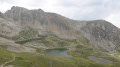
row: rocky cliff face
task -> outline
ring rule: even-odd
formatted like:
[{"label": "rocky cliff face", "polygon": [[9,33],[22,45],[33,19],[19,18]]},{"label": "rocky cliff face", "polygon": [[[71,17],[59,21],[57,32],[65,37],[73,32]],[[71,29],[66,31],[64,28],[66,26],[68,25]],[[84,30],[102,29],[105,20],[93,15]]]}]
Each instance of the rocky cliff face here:
[{"label": "rocky cliff face", "polygon": [[0,36],[4,37],[9,36],[7,37],[11,37],[19,33],[20,29],[19,26],[18,26],[11,22],[5,19],[8,19],[6,18],[5,18],[4,14],[0,12]]},{"label": "rocky cliff face", "polygon": [[69,20],[66,18],[57,14],[51,13],[47,13],[41,10],[42,9],[34,10],[30,10],[20,7],[15,7],[15,6],[10,9],[12,10],[8,10],[5,14],[6,17],[10,19],[9,20],[13,23],[18,24],[16,25],[23,27],[21,28],[27,27],[28,27],[28,26],[39,30],[39,35],[42,35],[47,34],[49,33],[47,32],[52,33],[60,37],[70,39],[68,38],[72,38],[73,39],[76,34],[73,32],[76,32],[72,29],[73,28],[69,26]]},{"label": "rocky cliff face", "polygon": [[2,14],[0,11],[0,18],[4,18],[3,12]]},{"label": "rocky cliff face", "polygon": [[[119,43],[120,41],[120,30],[116,27],[110,23],[106,21],[102,20],[86,21],[78,21],[72,20],[57,14],[53,13],[49,13],[45,12],[40,9],[36,10],[29,10],[25,8],[20,7],[16,7],[14,6],[4,14],[0,13],[0,21],[1,25],[0,27],[1,29],[0,34],[4,35],[5,32],[7,36],[16,35],[18,36],[19,35],[22,33],[25,33],[25,30],[30,27],[32,31],[33,29],[37,30],[39,32],[34,36],[37,37],[37,35],[54,35],[63,39],[69,39],[71,40],[79,38],[81,36],[82,36],[88,39],[94,48],[100,49],[104,49],[105,51],[114,52],[118,51],[120,50],[118,46],[120,45]],[[31,30],[27,31],[28,32]]]},{"label": "rocky cliff face", "polygon": [[106,21],[102,20],[95,20],[93,21],[83,21],[75,23],[73,26],[76,30],[81,31],[82,34],[89,40],[90,40],[91,44],[92,42],[93,47],[97,48],[101,48],[107,51],[111,52],[115,52],[116,50],[116,46],[119,46],[120,38],[120,32],[119,28],[116,27],[110,23]]},{"label": "rocky cliff face", "polygon": [[[37,25],[35,27],[40,27],[41,25],[44,25],[44,24],[49,24],[47,23],[47,20],[45,20],[44,23],[43,20],[45,19],[45,13],[42,10],[39,9],[39,10],[29,10],[21,7],[15,7],[15,6],[12,7],[11,10],[8,10],[5,14],[6,17],[8,17],[12,22],[22,26],[22,27],[25,27],[25,26],[33,26],[33,25]],[[43,22],[43,23],[42,22]]]}]

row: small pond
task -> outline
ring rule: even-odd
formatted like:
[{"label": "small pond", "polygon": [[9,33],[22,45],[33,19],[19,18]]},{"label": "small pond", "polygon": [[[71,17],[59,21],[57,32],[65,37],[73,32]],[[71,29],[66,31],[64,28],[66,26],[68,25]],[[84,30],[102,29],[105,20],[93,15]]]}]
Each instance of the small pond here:
[{"label": "small pond", "polygon": [[99,58],[92,56],[87,57],[91,60],[103,63],[112,63],[112,61],[101,58]]},{"label": "small pond", "polygon": [[67,53],[68,49],[47,49],[45,52],[46,55],[59,57],[72,57],[72,55],[70,55]]}]

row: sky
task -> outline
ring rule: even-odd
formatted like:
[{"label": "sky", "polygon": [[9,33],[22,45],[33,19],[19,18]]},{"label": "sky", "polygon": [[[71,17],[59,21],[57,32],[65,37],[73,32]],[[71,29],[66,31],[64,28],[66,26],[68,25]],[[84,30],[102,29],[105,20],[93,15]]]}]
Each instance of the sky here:
[{"label": "sky", "polygon": [[71,18],[69,19],[80,20],[92,20],[103,19],[108,21],[120,28],[120,0],[0,0],[0,11],[4,13],[4,12],[8,10],[13,6],[17,6],[24,7],[30,9],[41,9],[45,11],[46,12],[50,12],[57,13],[66,17]]}]

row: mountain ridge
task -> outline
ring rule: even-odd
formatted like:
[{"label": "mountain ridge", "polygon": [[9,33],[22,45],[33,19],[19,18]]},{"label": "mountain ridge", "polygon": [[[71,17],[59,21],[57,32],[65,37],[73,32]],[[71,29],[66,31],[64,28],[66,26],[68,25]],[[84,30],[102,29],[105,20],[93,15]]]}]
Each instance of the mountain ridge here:
[{"label": "mountain ridge", "polygon": [[[19,33],[22,32],[22,33],[26,31],[29,32],[31,31],[26,28],[27,27],[32,29],[30,30],[36,31],[36,33],[32,33],[31,36],[34,35],[33,37],[38,37],[38,35],[42,35],[40,36],[47,35],[54,35],[59,37],[63,39],[68,39],[72,40],[77,39],[81,37],[84,37],[89,40],[93,47],[97,48],[97,49],[101,48],[109,52],[113,52],[113,53],[120,50],[117,46],[119,46],[120,36],[120,29],[108,22],[104,20],[100,20],[84,21],[79,21],[73,20],[57,14],[55,13],[44,12],[43,10],[39,9],[33,10],[29,10],[25,8],[16,6],[14,6],[9,10],[4,13],[5,14],[0,13],[1,17],[4,19],[8,21],[14,25],[9,27],[13,27],[13,29],[16,29],[18,33],[12,35],[16,35],[13,37],[19,36],[18,40],[21,39],[25,38],[26,37],[21,37],[23,36]],[[13,30],[9,28],[8,29],[9,31],[12,31]],[[6,35],[11,36],[7,34],[13,33],[11,32],[10,33],[6,33]],[[31,38],[32,37],[27,37],[27,38]],[[15,24],[16,27],[14,27]],[[2,21],[5,22],[7,21]],[[6,23],[5,25],[7,25]],[[16,32],[15,30],[14,32]],[[4,18],[3,17],[4,15]],[[4,28],[3,29],[4,31]]]}]

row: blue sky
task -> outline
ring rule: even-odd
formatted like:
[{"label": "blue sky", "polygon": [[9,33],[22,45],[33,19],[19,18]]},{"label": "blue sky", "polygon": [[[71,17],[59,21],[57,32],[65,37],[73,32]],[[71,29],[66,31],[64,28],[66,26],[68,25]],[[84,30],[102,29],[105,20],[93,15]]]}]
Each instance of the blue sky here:
[{"label": "blue sky", "polygon": [[0,0],[0,11],[3,12],[4,12],[9,9],[13,6],[19,6],[24,7],[30,9],[39,9],[39,8],[47,12],[54,12],[62,15],[72,19],[79,20],[90,20],[103,19],[108,21],[112,23],[118,27],[120,27],[120,0]]}]

